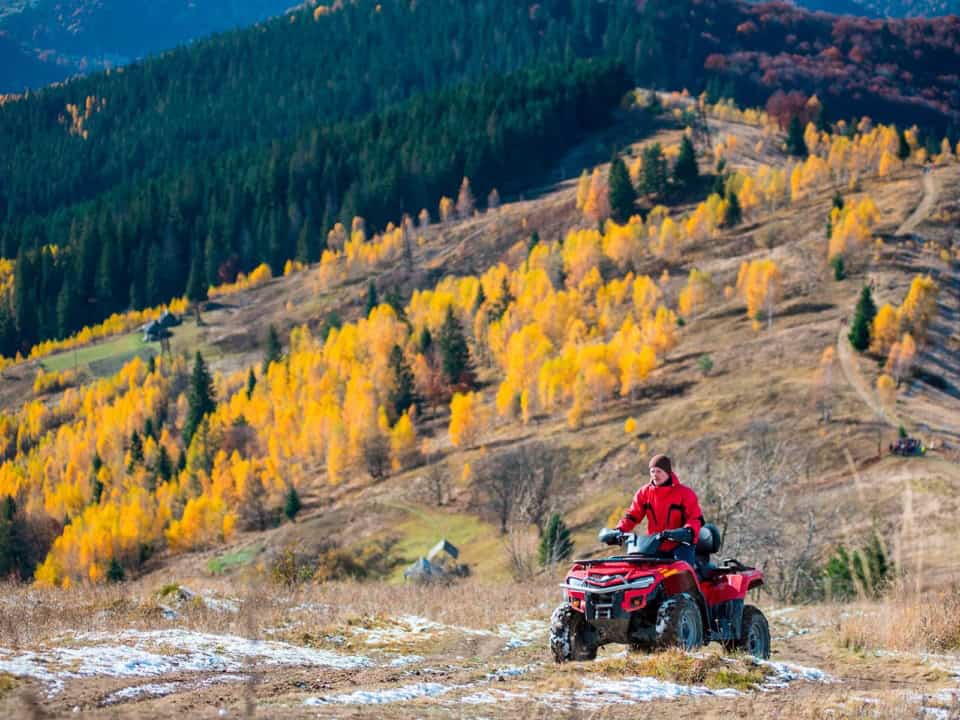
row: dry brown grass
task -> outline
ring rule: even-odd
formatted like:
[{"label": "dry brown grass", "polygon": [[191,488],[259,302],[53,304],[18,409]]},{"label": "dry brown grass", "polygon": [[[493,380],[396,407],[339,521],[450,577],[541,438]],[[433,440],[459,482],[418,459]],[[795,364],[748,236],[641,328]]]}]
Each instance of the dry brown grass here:
[{"label": "dry brown grass", "polygon": [[[314,632],[339,629],[364,618],[415,615],[440,623],[485,630],[531,617],[545,621],[560,598],[553,582],[491,583],[469,578],[449,585],[390,585],[380,582],[335,582],[289,588],[261,581],[248,580],[243,589],[236,587],[232,593],[210,587],[190,586],[200,597],[178,604],[160,596],[163,587],[107,586],[87,586],[61,590],[46,590],[14,585],[0,586],[0,646],[14,648],[46,643],[57,637],[83,631],[132,628],[144,630],[175,627],[189,630],[260,637],[265,630],[292,626]],[[210,608],[203,601],[203,597],[223,598],[233,596],[238,602],[238,612]],[[161,605],[173,607],[179,616],[174,620],[164,618]]]},{"label": "dry brown grass", "polygon": [[943,591],[933,591],[923,594],[900,591],[891,592],[886,599],[877,603],[859,603],[839,610],[837,620],[837,638],[841,646],[858,651],[871,650],[944,652],[960,650],[960,597],[954,589]]}]

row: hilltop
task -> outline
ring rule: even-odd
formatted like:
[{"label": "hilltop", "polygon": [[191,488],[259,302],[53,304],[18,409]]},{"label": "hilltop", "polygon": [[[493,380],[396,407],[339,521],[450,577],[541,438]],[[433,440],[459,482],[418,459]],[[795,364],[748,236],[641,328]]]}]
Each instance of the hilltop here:
[{"label": "hilltop", "polygon": [[217,2],[192,3],[181,0],[167,0],[150,2],[123,0],[72,0],[65,2],[50,0],[25,0],[5,4],[0,10],[0,32],[11,51],[10,63],[1,64],[0,93],[21,92],[82,74],[120,67],[134,61],[216,33],[247,26],[281,14],[297,3],[286,0],[221,0]]}]

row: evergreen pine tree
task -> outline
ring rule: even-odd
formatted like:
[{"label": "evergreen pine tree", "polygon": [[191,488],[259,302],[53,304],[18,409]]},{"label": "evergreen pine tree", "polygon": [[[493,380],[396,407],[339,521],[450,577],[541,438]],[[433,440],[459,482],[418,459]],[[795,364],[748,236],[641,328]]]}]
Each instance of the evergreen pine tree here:
[{"label": "evergreen pine tree", "polygon": [[94,477],[92,483],[91,504],[95,505],[99,505],[101,501],[104,485],[98,477]]},{"label": "evergreen pine tree", "polygon": [[427,327],[424,326],[418,338],[418,347],[421,354],[427,355],[433,347],[433,340],[432,335]]},{"label": "evergreen pine tree", "polygon": [[305,264],[313,262],[316,260],[313,248],[315,244],[313,240],[315,233],[312,221],[309,216],[303,223],[298,237],[297,244],[296,259]]},{"label": "evergreen pine tree", "polygon": [[625,164],[622,158],[618,156],[611,162],[608,179],[608,197],[613,219],[620,224],[624,224],[634,212],[634,205],[637,196]]},{"label": "evergreen pine tree", "polygon": [[199,249],[199,244],[195,244],[194,252],[189,272],[186,291],[187,299],[193,303],[198,303],[207,299],[207,284],[204,277],[204,267],[203,256]]},{"label": "evergreen pine tree", "polygon": [[699,179],[699,170],[696,157],[695,149],[689,137],[685,134],[682,139],[678,156],[673,168],[673,178],[676,185],[683,191],[689,191],[697,186]]},{"label": "evergreen pine tree", "polygon": [[871,338],[870,336],[872,323],[877,311],[869,286],[864,286],[857,304],[854,317],[848,337],[852,346],[859,352],[863,352],[869,347]]},{"label": "evergreen pine tree", "polygon": [[142,439],[139,433],[134,430],[131,435],[129,453],[130,451],[130,459],[127,471],[132,473],[137,464],[141,464],[144,459]]},{"label": "evergreen pine tree", "polygon": [[276,328],[271,324],[268,330],[265,352],[262,365],[262,374],[265,376],[271,363],[279,361],[282,356],[282,348]]},{"label": "evergreen pine tree", "polygon": [[663,196],[667,188],[667,168],[666,161],[660,143],[654,143],[644,148],[642,155],[642,168],[640,182],[640,189],[642,193],[657,196]]},{"label": "evergreen pine tree", "polygon": [[906,161],[911,156],[911,149],[903,130],[899,128],[898,133],[898,144],[897,157],[902,161]]},{"label": "evergreen pine tree", "polygon": [[[212,378],[201,354],[198,350],[195,356],[195,363],[191,376],[188,400],[188,412],[183,432],[185,446],[189,447],[191,440],[205,417],[216,409],[215,394]],[[185,459],[182,454],[183,461],[185,466]]]},{"label": "evergreen pine tree", "polygon": [[538,245],[540,241],[539,233],[535,229],[531,235],[528,242],[528,254]]},{"label": "evergreen pine tree", "polygon": [[398,418],[412,406],[416,406],[419,410],[420,400],[416,392],[414,375],[404,355],[402,348],[398,345],[394,345],[390,353],[389,362],[390,368],[394,378],[394,384],[390,390],[387,399],[392,409],[394,418]]},{"label": "evergreen pine tree", "polygon": [[439,343],[443,372],[451,386],[463,384],[471,387],[474,381],[472,364],[469,349],[462,325],[455,315],[452,306],[448,306],[446,317],[440,333]]},{"label": "evergreen pine tree", "polygon": [[379,305],[379,299],[375,283],[371,279],[368,284],[366,301],[364,314],[368,317],[373,310]]},{"label": "evergreen pine tree", "polygon": [[0,577],[6,577],[18,569],[19,562],[16,532],[14,522],[16,507],[13,497],[7,496],[0,500]]},{"label": "evergreen pine tree", "polygon": [[125,579],[125,572],[121,564],[114,558],[111,559],[106,575],[107,580],[114,583],[121,582]]},{"label": "evergreen pine tree", "polygon": [[296,516],[302,508],[302,504],[298,494],[296,488],[291,484],[285,497],[284,506],[283,510],[284,514],[289,520],[293,521]]},{"label": "evergreen pine tree", "polygon": [[474,302],[473,309],[475,314],[483,305],[486,301],[486,295],[482,284],[483,283],[479,284],[477,294]]},{"label": "evergreen pine tree", "polygon": [[555,513],[550,516],[546,529],[541,538],[539,549],[539,561],[541,566],[552,565],[567,559],[572,555],[573,545],[569,530],[559,514]]},{"label": "evergreen pine tree", "polygon": [[727,196],[727,202],[724,213],[723,224],[726,227],[734,227],[742,222],[742,211],[737,194],[731,190]]},{"label": "evergreen pine tree", "polygon": [[172,461],[166,447],[161,444],[158,457],[156,471],[158,476],[165,482],[170,480],[173,475],[173,468]]},{"label": "evergreen pine tree", "polygon": [[809,154],[804,137],[804,129],[798,116],[793,116],[790,122],[788,129],[786,148],[788,153],[794,156],[801,157],[805,157]]},{"label": "evergreen pine tree", "polygon": [[492,321],[501,319],[511,304],[515,299],[511,293],[508,279],[504,277],[501,282],[500,295],[495,303],[491,306],[488,312],[488,319]]},{"label": "evergreen pine tree", "polygon": [[257,383],[257,379],[253,367],[249,369],[246,386],[246,395],[248,400],[251,398]]}]

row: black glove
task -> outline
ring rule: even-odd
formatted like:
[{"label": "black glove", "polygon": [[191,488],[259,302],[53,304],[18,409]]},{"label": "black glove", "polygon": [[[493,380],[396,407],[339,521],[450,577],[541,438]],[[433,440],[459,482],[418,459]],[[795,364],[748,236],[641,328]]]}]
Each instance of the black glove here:
[{"label": "black glove", "polygon": [[679,529],[668,530],[661,533],[662,538],[665,540],[684,543],[693,543],[693,532],[691,528],[688,527],[678,528]]},{"label": "black glove", "polygon": [[608,545],[621,545],[623,541],[623,532],[617,529],[607,529],[605,528],[600,531],[598,535],[598,540],[602,543]]}]

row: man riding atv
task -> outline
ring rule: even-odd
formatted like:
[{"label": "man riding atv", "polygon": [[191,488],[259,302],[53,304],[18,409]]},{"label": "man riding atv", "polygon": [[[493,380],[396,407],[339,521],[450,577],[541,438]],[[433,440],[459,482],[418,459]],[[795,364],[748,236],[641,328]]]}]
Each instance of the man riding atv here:
[{"label": "man riding atv", "polygon": [[[576,559],[563,581],[563,602],[551,616],[549,643],[556,662],[595,660],[598,648],[609,643],[622,643],[643,650],[673,646],[691,650],[711,641],[721,642],[726,650],[742,650],[762,660],[770,657],[770,637],[768,623],[759,608],[745,603],[748,592],[763,585],[763,572],[730,558],[715,564],[710,557],[721,550],[722,539],[719,529],[704,522],[696,495],[691,489],[680,484],[666,455],[656,455],[649,463],[651,482],[639,490],[628,512],[615,529],[603,529],[598,537],[604,544],[624,546],[625,551],[610,557]],[[647,536],[629,532],[646,517]]]},{"label": "man riding atv", "polygon": [[648,535],[661,533],[665,540],[660,549],[674,558],[695,566],[694,540],[698,537],[704,521],[696,494],[690,487],[681,484],[673,470],[671,460],[666,455],[656,454],[649,462],[650,482],[638,490],[628,511],[613,530],[605,529],[600,532],[599,541],[609,545],[621,544],[621,533],[628,533],[646,517]]}]

